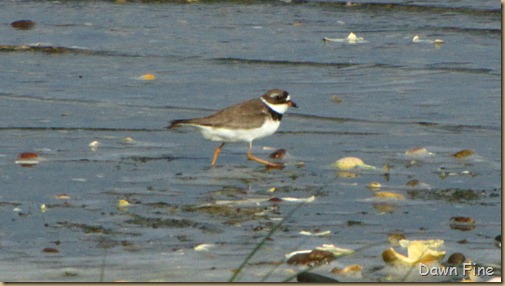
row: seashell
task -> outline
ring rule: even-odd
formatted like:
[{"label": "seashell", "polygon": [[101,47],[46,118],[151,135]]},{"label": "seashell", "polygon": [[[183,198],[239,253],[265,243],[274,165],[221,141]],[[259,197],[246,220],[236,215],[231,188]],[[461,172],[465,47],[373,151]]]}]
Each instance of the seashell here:
[{"label": "seashell", "polygon": [[348,170],[356,168],[369,169],[375,169],[376,167],[369,165],[365,164],[362,159],[361,159],[357,157],[345,157],[336,161],[332,166],[336,167],[341,170]]},{"label": "seashell", "polygon": [[14,163],[19,164],[23,167],[31,167],[34,165],[38,164],[40,161],[40,159],[37,153],[31,152],[24,152],[19,154],[17,159]]},{"label": "seashell", "polygon": [[123,199],[122,199],[118,201],[118,205],[116,205],[120,208],[126,207],[130,205],[130,204],[127,200]]},{"label": "seashell", "polygon": [[18,155],[18,159],[24,160],[29,159],[36,159],[38,158],[38,154],[33,152],[23,152],[25,153],[21,153]]},{"label": "seashell", "polygon": [[336,259],[333,253],[328,251],[320,250],[315,249],[307,253],[297,253],[291,256],[287,261],[288,264],[295,265],[315,265],[324,263],[328,263]]},{"label": "seashell", "polygon": [[467,223],[471,224],[475,223],[475,220],[473,218],[469,217],[466,217],[459,216],[455,217],[451,217],[450,220],[454,222],[461,223]]},{"label": "seashell", "polygon": [[454,157],[458,159],[460,159],[468,157],[474,154],[474,152],[470,149],[466,149],[459,151],[451,155]]},{"label": "seashell", "polygon": [[415,156],[415,157],[431,155],[433,153],[428,152],[428,151],[426,148],[422,147],[413,147],[405,152],[405,155],[408,156]]},{"label": "seashell", "polygon": [[357,264],[353,264],[343,268],[338,268],[336,267],[331,270],[332,273],[342,275],[346,275],[358,273],[362,273],[361,272],[363,268],[362,266]]},{"label": "seashell", "polygon": [[402,240],[406,239],[405,235],[402,233],[401,233],[395,232],[397,233],[392,233],[388,235],[388,239],[387,239],[390,244],[395,245],[399,245],[399,241]]},{"label": "seashell", "polygon": [[283,158],[285,156],[286,152],[286,150],[284,149],[279,149],[269,155],[270,158],[279,159]]},{"label": "seashell", "polygon": [[382,192],[378,192],[374,193],[374,196],[380,198],[394,199],[398,199],[402,200],[405,199],[404,195],[396,193],[384,191],[380,191]]},{"label": "seashell", "polygon": [[95,141],[90,142],[88,145],[92,151],[96,151],[99,145],[101,145],[101,143],[100,142],[95,140]]},{"label": "seashell", "polygon": [[406,256],[397,252],[392,248],[386,249],[382,254],[383,261],[389,264],[394,264],[398,263],[410,266],[420,263],[427,264],[434,262],[439,261],[445,256],[445,251],[438,251],[434,249],[439,247],[443,244],[443,240],[416,240],[412,241],[406,240],[400,240],[399,242],[402,247],[408,247],[408,256]]},{"label": "seashell", "polygon": [[380,189],[382,187],[380,183],[378,182],[371,182],[367,185],[367,189],[368,188],[371,190],[376,191]]},{"label": "seashell", "polygon": [[15,21],[10,24],[11,26],[12,27],[18,30],[27,30],[31,29],[35,27],[35,22],[31,20],[18,20],[16,21]]},{"label": "seashell", "polygon": [[157,79],[155,78],[157,77],[153,74],[149,73],[142,75],[137,78],[138,80],[142,80],[149,81]]}]

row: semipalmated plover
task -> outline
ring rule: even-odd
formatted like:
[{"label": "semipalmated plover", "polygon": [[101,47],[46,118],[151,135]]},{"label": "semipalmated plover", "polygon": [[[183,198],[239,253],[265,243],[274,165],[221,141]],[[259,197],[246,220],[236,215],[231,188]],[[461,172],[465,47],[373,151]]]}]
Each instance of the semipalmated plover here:
[{"label": "semipalmated plover", "polygon": [[221,141],[222,143],[216,148],[211,165],[214,166],[218,156],[226,142],[237,142],[241,141],[249,143],[248,156],[248,160],[253,160],[271,167],[282,167],[283,164],[267,161],[252,155],[251,150],[253,140],[265,137],[273,134],[278,128],[283,115],[289,107],[299,107],[292,101],[288,92],[278,89],[271,89],[259,98],[248,100],[226,108],[206,117],[189,119],[175,120],[167,128],[171,129],[184,125],[195,127],[200,131],[204,138],[214,141]]}]

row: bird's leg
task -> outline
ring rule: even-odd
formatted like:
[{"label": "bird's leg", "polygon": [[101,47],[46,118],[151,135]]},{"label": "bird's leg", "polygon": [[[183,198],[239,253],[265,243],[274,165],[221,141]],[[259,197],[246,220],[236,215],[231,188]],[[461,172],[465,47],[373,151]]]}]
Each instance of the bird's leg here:
[{"label": "bird's leg", "polygon": [[267,166],[276,168],[280,168],[284,167],[284,164],[280,163],[276,163],[267,161],[263,159],[253,156],[251,152],[252,146],[252,140],[249,144],[248,155],[248,159],[251,160],[261,163]]},{"label": "bird's leg", "polygon": [[216,161],[218,156],[221,151],[222,148],[225,144],[225,142],[222,142],[216,149],[214,155],[213,154],[213,159],[211,165],[214,166],[215,166]]}]

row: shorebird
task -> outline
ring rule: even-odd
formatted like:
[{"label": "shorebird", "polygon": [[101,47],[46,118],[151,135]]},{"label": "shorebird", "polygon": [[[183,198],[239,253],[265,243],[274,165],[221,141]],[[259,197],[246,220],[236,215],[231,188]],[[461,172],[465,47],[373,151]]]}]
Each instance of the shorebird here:
[{"label": "shorebird", "polygon": [[280,89],[271,89],[260,97],[242,102],[220,110],[213,114],[208,116],[199,118],[174,120],[167,128],[170,129],[185,125],[194,127],[200,131],[204,138],[213,141],[219,141],[223,142],[215,149],[211,165],[215,166],[216,160],[226,142],[245,142],[249,143],[248,154],[248,159],[258,162],[271,167],[284,167],[282,163],[271,162],[254,156],[251,152],[252,144],[253,140],[262,138],[273,134],[278,128],[284,113],[287,111],[288,107],[298,107],[298,105],[292,101],[288,92]]}]

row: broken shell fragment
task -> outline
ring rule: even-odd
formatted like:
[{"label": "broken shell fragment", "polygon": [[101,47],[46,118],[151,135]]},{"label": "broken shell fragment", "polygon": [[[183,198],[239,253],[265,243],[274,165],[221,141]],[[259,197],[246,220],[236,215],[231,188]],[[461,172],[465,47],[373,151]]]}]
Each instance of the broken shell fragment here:
[{"label": "broken shell fragment", "polygon": [[362,41],[363,39],[363,37],[358,37],[357,35],[352,32],[351,32],[346,39],[349,43],[356,43],[358,41]]},{"label": "broken shell fragment", "polygon": [[382,252],[382,260],[389,264],[397,264],[397,263],[411,266],[420,263],[427,264],[442,260],[445,254],[445,251],[439,251],[431,249],[427,247],[421,243],[416,243],[408,246],[408,256],[406,256],[397,252],[392,248],[390,248]]},{"label": "broken shell fragment", "polygon": [[331,272],[335,274],[346,275],[353,275],[360,274],[363,268],[362,266],[357,264],[353,264],[343,268],[340,268],[336,267],[331,270]]},{"label": "broken shell fragment", "polygon": [[459,151],[451,155],[454,157],[458,159],[460,159],[468,157],[474,154],[474,152],[470,149],[466,149]]},{"label": "broken shell fragment", "polygon": [[269,155],[270,158],[279,159],[283,158],[285,156],[286,152],[286,150],[284,149],[279,149]]},{"label": "broken shell fragment", "polygon": [[296,251],[286,254],[287,262],[288,264],[315,265],[323,263],[328,263],[334,260],[338,256],[350,254],[354,252],[353,250],[349,249],[339,248],[332,244],[324,244],[321,246],[317,247],[313,250],[306,250]]},{"label": "broken shell fragment", "polygon": [[57,199],[70,199],[70,196],[66,194],[59,194],[54,197]]},{"label": "broken shell fragment", "polygon": [[456,217],[451,217],[450,220],[457,223],[468,223],[472,224],[476,222],[475,221],[473,218],[470,217],[466,217],[458,216]]},{"label": "broken shell fragment", "polygon": [[445,251],[439,251],[435,249],[439,247],[443,244],[443,240],[417,240],[413,241],[405,240],[400,240],[399,242],[402,247],[406,247],[408,252],[408,256],[406,256],[397,252],[392,248],[386,249],[382,254],[383,261],[389,264],[401,264],[411,266],[420,263],[427,264],[435,262],[442,260],[445,255]]},{"label": "broken shell fragment", "polygon": [[338,104],[342,102],[342,98],[338,97],[340,96],[334,95],[332,96],[331,97],[331,101]]},{"label": "broken shell fragment", "polygon": [[149,73],[142,75],[137,78],[138,80],[142,80],[149,81],[157,79],[155,78],[157,77],[153,74]]},{"label": "broken shell fragment", "polygon": [[428,151],[426,148],[422,147],[413,147],[405,152],[405,155],[411,157],[423,157],[431,155],[433,155],[433,153],[429,152]]},{"label": "broken shell fragment", "polygon": [[312,196],[305,198],[298,198],[288,197],[284,197],[280,198],[284,201],[293,202],[313,202],[315,200],[315,196],[313,194]]},{"label": "broken shell fragment", "polygon": [[96,151],[98,147],[100,144],[100,142],[95,140],[95,141],[90,142],[88,145],[92,151]]},{"label": "broken shell fragment", "polygon": [[118,203],[117,207],[120,208],[126,207],[130,205],[130,204],[127,200],[123,199],[122,199],[118,201]]},{"label": "broken shell fragment", "polygon": [[121,139],[121,142],[126,143],[133,143],[134,141],[134,139],[130,137],[125,137]]},{"label": "broken shell fragment", "polygon": [[19,154],[17,159],[14,163],[19,164],[23,167],[30,167],[39,163],[40,161],[40,159],[37,153],[31,152],[25,152]]},{"label": "broken shell fragment", "polygon": [[470,217],[465,217],[459,216],[457,217],[451,217],[450,220],[451,221],[450,228],[455,230],[466,231],[470,231],[475,229],[475,221],[474,219]]},{"label": "broken shell fragment", "polygon": [[362,37],[358,37],[355,33],[351,32],[345,39],[339,38],[333,38],[323,37],[323,41],[326,42],[347,42],[350,44],[354,44],[360,42],[364,42],[364,38]]},{"label": "broken shell fragment", "polygon": [[394,199],[398,199],[401,200],[405,199],[404,195],[396,193],[384,191],[382,191],[374,193],[374,196],[378,198]]},{"label": "broken shell fragment", "polygon": [[400,254],[399,254],[392,248],[390,248],[384,251],[383,250],[382,257],[383,261],[387,263],[394,263],[400,259],[398,257],[402,255]]},{"label": "broken shell fragment", "polygon": [[395,204],[387,203],[374,203],[376,204],[372,204],[373,208],[379,213],[392,213],[399,207]]},{"label": "broken shell fragment", "polygon": [[412,42],[417,43],[425,43],[434,44],[437,48],[444,44],[445,43],[443,40],[439,39],[432,40],[426,39],[422,39],[418,36],[420,35],[415,35],[412,40]]},{"label": "broken shell fragment", "polygon": [[288,264],[295,265],[316,265],[324,263],[328,263],[336,259],[332,252],[321,250],[316,249],[307,253],[303,252],[297,253],[291,256],[287,261]]},{"label": "broken shell fragment", "polygon": [[20,153],[18,156],[19,159],[36,159],[38,158],[38,154],[33,152],[23,152],[25,153]]},{"label": "broken shell fragment", "polygon": [[345,157],[336,161],[332,166],[337,168],[341,170],[348,170],[356,168],[365,169],[376,169],[376,167],[369,165],[365,164],[360,158],[354,157]]},{"label": "broken shell fragment", "polygon": [[390,244],[397,246],[399,246],[399,241],[402,240],[406,239],[405,235],[402,233],[396,232],[388,235],[388,239],[387,239]]},{"label": "broken shell fragment", "polygon": [[307,231],[300,231],[299,234],[309,236],[326,236],[331,234],[331,231],[318,231],[313,232]]},{"label": "broken shell fragment", "polygon": [[204,243],[199,245],[198,245],[194,247],[194,250],[197,251],[209,251],[211,247],[212,248],[216,246],[217,245],[210,243]]},{"label": "broken shell fragment", "polygon": [[42,251],[42,252],[47,253],[59,253],[59,250],[55,248],[53,248],[47,247],[49,248],[44,248]]},{"label": "broken shell fragment", "polygon": [[378,182],[370,182],[367,186],[367,188],[373,191],[376,191],[380,189],[381,188],[381,184]]},{"label": "broken shell fragment", "polygon": [[324,244],[321,246],[316,247],[316,249],[321,250],[328,251],[332,252],[335,256],[339,256],[353,253],[354,252],[353,250],[344,248],[338,247],[332,244]]}]

